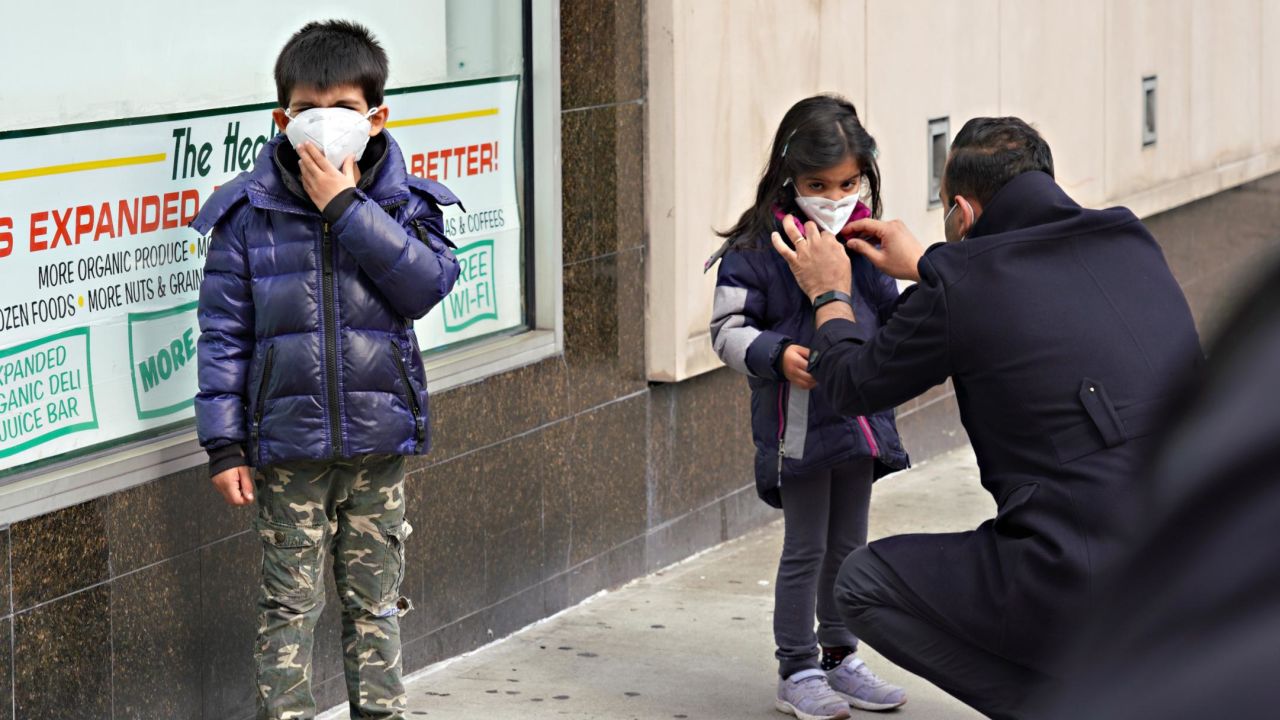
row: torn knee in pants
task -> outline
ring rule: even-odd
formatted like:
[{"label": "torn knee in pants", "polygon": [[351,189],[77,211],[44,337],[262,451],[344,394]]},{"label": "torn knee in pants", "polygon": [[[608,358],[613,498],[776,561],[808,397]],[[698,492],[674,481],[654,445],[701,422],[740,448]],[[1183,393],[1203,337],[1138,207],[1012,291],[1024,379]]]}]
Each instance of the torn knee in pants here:
[{"label": "torn knee in pants", "polygon": [[401,617],[414,608],[412,601],[403,595],[388,601],[375,601],[364,594],[353,589],[347,589],[346,605],[359,609],[375,617],[384,618],[395,616]]}]

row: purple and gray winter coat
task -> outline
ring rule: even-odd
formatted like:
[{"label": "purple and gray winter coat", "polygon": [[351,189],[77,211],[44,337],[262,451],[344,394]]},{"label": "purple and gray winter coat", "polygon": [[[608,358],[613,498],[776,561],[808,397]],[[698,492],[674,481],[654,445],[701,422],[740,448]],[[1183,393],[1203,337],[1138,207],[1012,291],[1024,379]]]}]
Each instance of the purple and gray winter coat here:
[{"label": "purple and gray winter coat", "polygon": [[[791,386],[779,370],[782,354],[789,343],[811,348],[815,333],[814,310],[782,257],[774,249],[766,236],[751,244],[735,244],[720,259],[711,323],[711,339],[715,352],[727,366],[747,375],[750,390],[757,490],[762,501],[781,508],[780,488],[786,479],[862,457],[875,458],[877,476],[905,468],[910,462],[898,436],[893,409],[863,417],[840,416],[825,399],[820,388],[810,391]],[[899,295],[896,282],[873,267],[863,256],[852,253],[854,313],[873,333],[892,313]]]}]

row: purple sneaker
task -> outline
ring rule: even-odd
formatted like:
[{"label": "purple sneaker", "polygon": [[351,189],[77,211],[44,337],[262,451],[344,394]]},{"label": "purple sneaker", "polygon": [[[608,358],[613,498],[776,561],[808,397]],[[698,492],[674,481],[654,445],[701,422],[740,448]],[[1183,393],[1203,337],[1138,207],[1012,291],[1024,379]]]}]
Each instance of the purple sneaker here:
[{"label": "purple sneaker", "polygon": [[801,720],[842,720],[850,717],[851,711],[848,703],[832,689],[828,681],[827,675],[818,669],[799,671],[788,678],[779,681],[775,706],[778,711],[795,716]]},{"label": "purple sneaker", "polygon": [[885,711],[900,707],[906,703],[906,697],[903,689],[893,685],[875,675],[860,658],[850,655],[836,668],[826,673],[832,690],[856,709],[874,711]]}]

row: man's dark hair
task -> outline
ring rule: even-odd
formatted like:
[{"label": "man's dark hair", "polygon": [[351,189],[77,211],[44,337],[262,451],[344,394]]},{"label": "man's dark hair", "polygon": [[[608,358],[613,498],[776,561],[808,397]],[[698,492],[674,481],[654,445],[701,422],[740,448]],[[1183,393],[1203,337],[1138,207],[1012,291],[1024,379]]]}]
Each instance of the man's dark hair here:
[{"label": "man's dark hair", "polygon": [[280,107],[288,108],[292,91],[299,86],[316,88],[322,90],[344,85],[360,86],[370,109],[381,105],[388,73],[388,61],[385,51],[367,28],[357,23],[343,20],[307,23],[291,37],[279,54],[275,65],[274,74]]},{"label": "man's dark hair", "polygon": [[946,204],[951,205],[958,194],[974,200],[985,207],[1003,186],[1017,176],[1026,172],[1040,171],[1054,177],[1053,159],[1049,146],[1036,130],[1018,117],[978,117],[968,121],[954,139],[945,171]]}]

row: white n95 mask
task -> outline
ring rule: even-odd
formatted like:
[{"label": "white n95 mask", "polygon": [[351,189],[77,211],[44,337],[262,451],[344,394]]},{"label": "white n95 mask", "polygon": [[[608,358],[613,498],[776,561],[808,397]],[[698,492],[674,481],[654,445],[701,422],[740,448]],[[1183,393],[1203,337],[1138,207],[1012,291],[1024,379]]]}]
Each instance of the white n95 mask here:
[{"label": "white n95 mask", "polygon": [[820,196],[802,196],[797,193],[795,199],[797,204],[809,219],[813,221],[822,229],[837,236],[847,223],[860,201],[858,194],[852,194],[838,201],[834,201]]},{"label": "white n95 mask", "polygon": [[311,108],[300,113],[295,117],[287,115],[291,119],[284,132],[295,149],[307,141],[321,150],[332,165],[340,170],[347,155],[353,155],[356,161],[360,160],[370,138],[371,123],[369,119],[379,110],[375,107],[363,116],[357,111],[346,108]]}]

